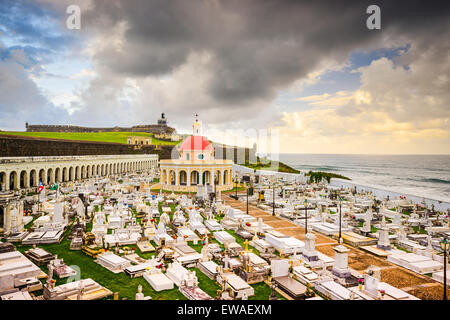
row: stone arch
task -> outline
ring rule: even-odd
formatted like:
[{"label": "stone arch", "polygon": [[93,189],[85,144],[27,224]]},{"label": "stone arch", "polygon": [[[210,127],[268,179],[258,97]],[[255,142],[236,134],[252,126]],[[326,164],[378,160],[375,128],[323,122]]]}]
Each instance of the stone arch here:
[{"label": "stone arch", "polygon": [[74,179],[74,168],[71,166],[69,169],[69,175],[68,173],[69,181],[73,181]]},{"label": "stone arch", "polygon": [[179,173],[179,185],[187,185],[187,174],[185,170],[180,170]]},{"label": "stone arch", "polygon": [[68,169],[67,167],[63,167],[62,172],[62,178],[63,182],[69,181],[68,173]]},{"label": "stone arch", "polygon": [[199,183],[199,172],[197,170],[193,170],[192,172],[191,170],[190,179],[190,185],[198,185]]},{"label": "stone arch", "polygon": [[11,171],[10,173],[9,180],[10,184],[9,186],[10,190],[18,190],[19,188],[19,179],[18,175],[16,171]]},{"label": "stone arch", "polygon": [[223,184],[220,182],[222,182],[221,177],[221,170],[215,170],[215,174],[214,181],[217,181],[217,184],[219,185]]},{"label": "stone arch", "polygon": [[164,168],[161,172],[160,180],[161,184],[168,184],[167,177],[167,170],[165,169]]},{"label": "stone arch", "polygon": [[228,170],[224,170],[223,177],[223,184],[227,185],[229,183],[228,180],[229,182],[229,177]]},{"label": "stone arch", "polygon": [[175,169],[174,171],[173,169],[169,171],[168,184],[173,185],[177,184],[176,183],[176,176]]},{"label": "stone arch", "polygon": [[29,186],[32,187],[36,187],[38,184],[38,179],[37,174],[35,169],[31,169],[29,175]]},{"label": "stone arch", "polygon": [[28,186],[28,174],[26,170],[22,170],[20,173],[19,185],[21,189],[23,188],[27,188]]},{"label": "stone arch", "polygon": [[[7,188],[6,184],[7,180],[7,176],[6,172],[2,171],[4,172],[0,172],[0,191],[5,191]],[[4,220],[0,221],[1,222]]]},{"label": "stone arch", "polygon": [[91,167],[92,166],[88,165],[86,167],[86,178],[92,177],[91,176]]},{"label": "stone arch", "polygon": [[207,170],[205,170],[202,175],[202,181],[203,185],[210,185],[211,183],[211,171]]},{"label": "stone arch", "polygon": [[47,181],[46,178],[46,173],[45,169],[41,169],[39,170],[39,174],[38,179],[40,184],[41,182],[44,186],[45,185]]},{"label": "stone arch", "polygon": [[47,169],[47,184],[50,185],[54,183],[54,172],[52,168],[48,168],[50,169]]},{"label": "stone arch", "polygon": [[81,179],[84,179],[86,176],[86,168],[83,164],[81,167],[81,173],[80,171],[81,175]]},{"label": "stone arch", "polygon": [[81,178],[81,173],[80,166],[76,166],[75,169],[75,173],[74,175],[75,179],[73,180],[80,180]]},{"label": "stone arch", "polygon": [[62,182],[61,174],[61,170],[58,166],[56,169],[55,167],[55,182],[58,183]]}]

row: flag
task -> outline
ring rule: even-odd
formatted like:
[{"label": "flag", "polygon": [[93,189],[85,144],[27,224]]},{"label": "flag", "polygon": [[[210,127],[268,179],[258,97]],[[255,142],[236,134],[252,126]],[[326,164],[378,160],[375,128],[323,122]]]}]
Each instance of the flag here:
[{"label": "flag", "polygon": [[38,193],[40,193],[44,188],[44,187],[41,181],[39,183],[38,189]]}]

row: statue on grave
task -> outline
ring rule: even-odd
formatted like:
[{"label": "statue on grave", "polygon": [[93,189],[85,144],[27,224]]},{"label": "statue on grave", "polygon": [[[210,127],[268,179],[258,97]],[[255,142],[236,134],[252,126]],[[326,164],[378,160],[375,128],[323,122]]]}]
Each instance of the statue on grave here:
[{"label": "statue on grave", "polygon": [[138,289],[138,293],[136,293],[136,300],[144,300],[144,294],[142,292],[142,285],[139,284]]},{"label": "statue on grave", "polygon": [[77,293],[77,300],[82,300],[82,296],[84,292],[84,284],[82,280],[81,281],[80,279],[78,288]]}]

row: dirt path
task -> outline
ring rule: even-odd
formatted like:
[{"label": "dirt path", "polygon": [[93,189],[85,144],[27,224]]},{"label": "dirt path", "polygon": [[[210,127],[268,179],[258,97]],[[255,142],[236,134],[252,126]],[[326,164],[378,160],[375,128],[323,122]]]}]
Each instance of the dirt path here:
[{"label": "dirt path", "polygon": [[[381,281],[385,282],[395,287],[400,288],[421,299],[428,300],[438,300],[442,299],[443,291],[443,285],[427,276],[418,274],[389,262],[385,258],[381,258],[359,249],[345,244],[346,247],[350,249],[348,257],[349,267],[361,273],[362,273],[370,266],[377,266],[381,268]],[[275,217],[259,208],[249,204],[249,215],[262,219],[264,223],[274,228],[275,230],[303,241],[305,229],[285,219],[279,217]],[[339,243],[331,238],[313,231],[316,237],[316,249],[327,256],[334,257],[334,247]],[[230,206],[246,212],[246,203],[233,199],[228,196],[224,195],[225,203]]]}]

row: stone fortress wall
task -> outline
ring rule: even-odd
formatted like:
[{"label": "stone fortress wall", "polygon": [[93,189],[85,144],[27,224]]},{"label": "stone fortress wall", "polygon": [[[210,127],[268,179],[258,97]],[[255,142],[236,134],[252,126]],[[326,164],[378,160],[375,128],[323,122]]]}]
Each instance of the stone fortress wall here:
[{"label": "stone fortress wall", "polygon": [[27,122],[26,127],[26,132],[68,132],[85,133],[108,132],[142,132],[158,134],[172,134],[175,130],[175,129],[166,125],[155,124],[151,125],[140,125],[129,127],[106,127],[102,128],[98,127],[88,127],[69,125],[29,125]]},{"label": "stone fortress wall", "polygon": [[25,157],[48,156],[74,156],[97,155],[114,155],[137,154],[158,154],[160,158],[166,159],[170,159],[171,151],[174,146],[165,145],[156,147],[155,145],[142,146],[141,148],[137,149],[133,146],[117,143],[98,142],[71,140],[30,137],[7,135],[0,135],[0,157]]},{"label": "stone fortress wall", "polygon": [[[35,137],[29,137],[9,135],[0,135],[0,157],[25,157],[48,156],[73,156],[96,155],[147,154],[158,154],[159,159],[170,159],[175,146],[171,145],[141,145],[137,148],[137,146],[117,143],[98,142],[75,140],[55,139]],[[216,159],[231,160],[235,163],[242,164],[247,160],[251,163],[256,161],[256,145],[252,148],[245,148],[214,143],[213,144]]]}]

